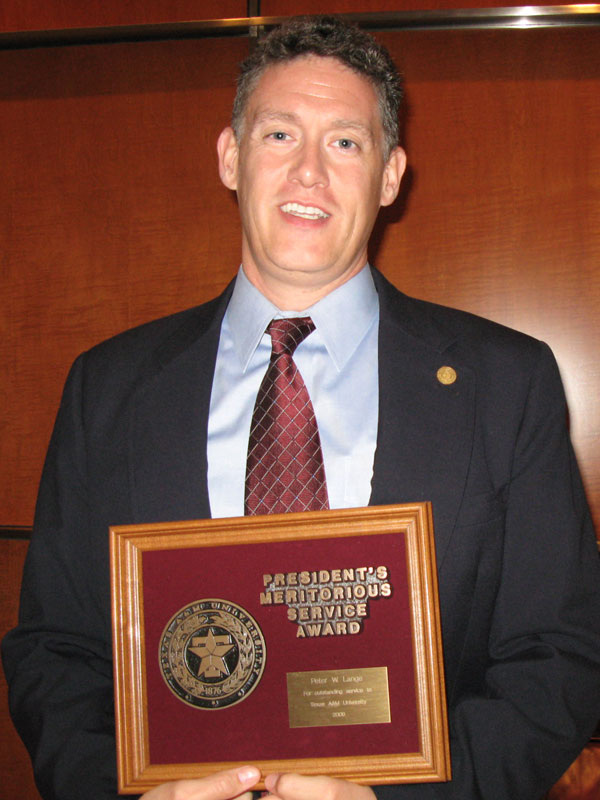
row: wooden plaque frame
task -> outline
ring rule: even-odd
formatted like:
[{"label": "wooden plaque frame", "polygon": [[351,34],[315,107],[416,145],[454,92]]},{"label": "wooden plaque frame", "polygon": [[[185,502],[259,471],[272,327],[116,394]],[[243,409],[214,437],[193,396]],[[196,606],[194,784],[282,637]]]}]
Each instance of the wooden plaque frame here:
[{"label": "wooden plaque frame", "polygon": [[[432,516],[429,502],[333,511],[110,527],[110,536],[117,755],[120,793],[140,793],[168,780],[196,778],[243,763],[254,763],[264,774],[293,771],[305,774],[325,774],[369,785],[450,780],[450,761]],[[371,536],[390,533],[404,538],[406,553],[406,587],[414,668],[411,685],[402,687],[402,691],[414,693],[419,745],[415,751],[328,757],[304,757],[300,751],[295,758],[216,760],[199,763],[153,763],[150,753],[148,713],[148,665],[152,665],[146,645],[142,567],[144,552],[159,551],[165,555],[182,549],[203,548],[202,557],[210,562],[211,548],[288,542],[293,543],[339,539],[339,552],[344,554],[344,538]],[[386,630],[385,646],[394,647],[393,634]],[[203,722],[209,724],[213,710],[204,713]],[[257,731],[261,724],[253,719]]]}]

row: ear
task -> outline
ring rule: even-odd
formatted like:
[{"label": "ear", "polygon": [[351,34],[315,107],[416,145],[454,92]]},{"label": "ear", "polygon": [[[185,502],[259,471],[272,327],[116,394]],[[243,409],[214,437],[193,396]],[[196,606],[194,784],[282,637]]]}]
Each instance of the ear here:
[{"label": "ear", "polygon": [[392,152],[384,168],[380,201],[380,206],[388,206],[392,204],[397,197],[402,177],[406,167],[406,152],[400,147],[396,147]]},{"label": "ear", "polygon": [[227,127],[221,133],[218,138],[217,147],[220,177],[224,185],[231,190],[237,190],[238,164],[239,150],[236,138],[232,127]]}]

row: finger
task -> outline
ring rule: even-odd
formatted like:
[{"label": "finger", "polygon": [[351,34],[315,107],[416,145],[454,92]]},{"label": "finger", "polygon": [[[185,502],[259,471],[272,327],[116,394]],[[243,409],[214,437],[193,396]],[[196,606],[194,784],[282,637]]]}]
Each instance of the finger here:
[{"label": "finger", "polygon": [[260,772],[256,767],[246,766],[216,773],[205,778],[194,780],[178,781],[160,785],[143,796],[140,800],[231,800],[235,798],[241,799],[260,779]]},{"label": "finger", "polygon": [[321,776],[305,776],[294,774],[271,774],[265,780],[265,785],[268,791],[281,800],[374,800],[375,796],[369,787],[361,786],[347,781]]}]

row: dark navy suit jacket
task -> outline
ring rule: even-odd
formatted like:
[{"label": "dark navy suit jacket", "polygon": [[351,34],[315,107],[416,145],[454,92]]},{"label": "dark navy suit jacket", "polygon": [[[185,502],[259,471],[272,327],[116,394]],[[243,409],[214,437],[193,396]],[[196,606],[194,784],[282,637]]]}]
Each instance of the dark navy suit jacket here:
[{"label": "dark navy suit jacket", "polygon": [[[433,503],[454,778],[450,783],[377,788],[380,798],[479,800],[535,800],[558,778],[584,744],[600,714],[600,587],[593,531],[567,429],[565,402],[556,364],[545,344],[472,315],[407,298],[374,271],[380,302],[380,406],[371,505],[429,500]],[[206,472],[207,415],[221,322],[231,289],[212,302],[124,333],[78,358],[66,385],[41,484],[35,527],[24,576],[20,624],[2,643],[14,720],[33,758],[38,783],[46,798],[98,800],[116,797],[107,529],[109,525],[210,517]],[[452,366],[458,378],[447,386],[436,378],[441,366]]]}]

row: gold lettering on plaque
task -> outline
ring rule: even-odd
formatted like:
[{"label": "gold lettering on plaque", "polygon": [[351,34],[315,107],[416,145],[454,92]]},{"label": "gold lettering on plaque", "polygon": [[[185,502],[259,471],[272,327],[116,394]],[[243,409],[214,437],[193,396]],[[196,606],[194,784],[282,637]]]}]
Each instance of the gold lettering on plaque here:
[{"label": "gold lettering on plaque", "polygon": [[288,705],[290,728],[385,723],[391,722],[387,667],[374,667],[370,668],[300,672],[287,674]]},{"label": "gold lettering on plaque", "polygon": [[267,574],[263,574],[263,590],[260,594],[260,605],[287,605],[287,619],[297,624],[296,638],[315,637],[337,635],[355,635],[362,630],[363,620],[369,616],[369,600],[391,597],[392,585],[389,579],[389,569],[384,565],[377,566]]}]

